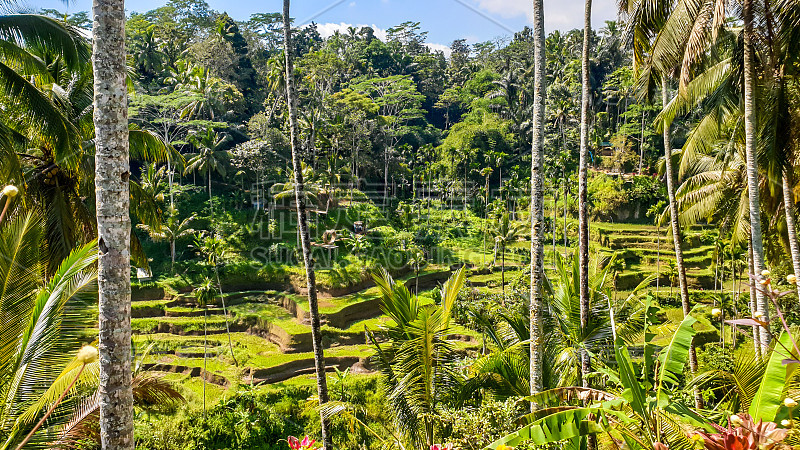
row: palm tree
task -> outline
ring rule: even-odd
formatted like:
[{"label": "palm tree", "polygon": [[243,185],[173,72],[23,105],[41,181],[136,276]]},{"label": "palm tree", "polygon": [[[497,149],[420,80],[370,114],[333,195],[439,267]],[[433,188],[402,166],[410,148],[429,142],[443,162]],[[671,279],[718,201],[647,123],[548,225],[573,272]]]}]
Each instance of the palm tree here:
[{"label": "palm tree", "polygon": [[[784,169],[784,174],[782,178],[782,188],[785,212],[785,216],[793,273],[796,278],[800,278],[800,246],[798,242],[795,200],[791,182],[793,167]],[[800,296],[800,285],[796,285],[799,298]]]},{"label": "palm tree", "polygon": [[[87,62],[82,66],[73,67],[57,63],[58,57],[45,47],[34,45],[25,50],[29,57],[46,61],[56,60],[42,68],[47,72],[37,76],[23,67],[17,73],[34,82],[30,87],[52,104],[60,118],[70,126],[69,142],[61,142],[57,136],[50,135],[47,127],[34,124],[26,119],[20,103],[7,109],[8,119],[14,121],[13,126],[0,128],[11,132],[17,145],[0,145],[0,172],[9,180],[17,181],[24,197],[47,216],[47,244],[54,256],[54,264],[66,257],[76,244],[83,244],[96,236],[97,228],[94,211],[86,204],[94,202],[96,141],[92,121],[93,101],[93,75],[91,66]],[[168,161],[168,150],[157,136],[131,126],[127,138],[131,158],[152,163]],[[157,227],[161,213],[158,201],[134,181],[130,180],[130,212],[142,223]],[[147,268],[148,263],[135,234],[131,234],[130,250],[134,265]],[[0,103],[6,109],[5,102],[14,98],[0,96]]]},{"label": "palm tree", "polygon": [[139,183],[143,191],[145,191],[148,196],[160,202],[164,202],[164,190],[165,192],[169,186],[165,186],[165,179],[167,175],[167,166],[163,166],[157,169],[156,164],[147,164],[146,168],[143,169],[140,175]]},{"label": "palm tree", "polygon": [[[744,101],[743,112],[745,139],[746,167],[750,218],[750,226],[753,254],[753,262],[755,274],[758,278],[765,268],[761,221],[761,211],[759,186],[758,163],[756,153],[757,140],[756,97],[755,55],[754,42],[756,38],[754,28],[753,0],[743,0],[743,41],[744,45],[743,72],[743,97]],[[756,305],[764,322],[769,322],[769,299],[757,288],[756,293]],[[760,327],[760,343],[763,349],[769,345],[770,337],[769,330],[765,327]]]},{"label": "palm tree", "polygon": [[[484,213],[483,236],[483,258],[482,262],[485,266],[486,252],[486,240],[487,230],[484,228],[488,225],[489,201],[489,195],[490,191],[489,178],[494,170],[489,167],[486,167],[479,172],[481,176],[485,177],[485,192],[484,205],[485,209]],[[465,203],[466,201],[466,196],[465,198]],[[466,202],[465,204],[465,209],[466,207]],[[466,177],[465,182],[466,184]]]},{"label": "palm tree", "polygon": [[[505,254],[508,244],[516,241],[523,234],[523,225],[518,223],[511,223],[508,212],[504,212],[495,225],[497,227],[493,230],[496,246],[501,250],[501,279],[503,299],[505,303]],[[543,251],[544,239],[542,235],[542,255]],[[543,209],[542,214],[543,217]]]},{"label": "palm tree", "polygon": [[660,201],[650,207],[646,213],[647,216],[653,218],[657,233],[657,250],[656,283],[656,295],[655,293],[656,302],[658,301],[659,287],[661,275],[660,260],[660,236],[661,216],[665,206],[663,201]]},{"label": "palm tree", "polygon": [[142,74],[145,82],[150,82],[154,80],[163,69],[164,55],[160,48],[159,41],[156,35],[157,28],[156,25],[151,25],[141,33],[136,35],[132,43],[132,51],[134,62],[139,73]]},{"label": "palm tree", "polygon": [[225,97],[240,97],[241,93],[232,85],[212,76],[210,70],[198,65],[188,65],[184,73],[179,74],[180,80],[176,85],[175,90],[180,91],[193,100],[185,106],[181,112],[181,118],[206,118],[212,120],[218,119],[220,114],[225,112],[227,106]]},{"label": "palm tree", "polygon": [[212,280],[207,277],[199,286],[194,289],[194,293],[196,300],[198,306],[203,308],[204,312],[204,340],[203,371],[202,377],[203,381],[203,406],[204,418],[206,413],[206,389],[207,367],[207,356],[208,352],[207,345],[207,318],[208,304],[211,303],[216,295],[216,288],[213,283]]},{"label": "palm tree", "polygon": [[51,18],[33,14],[4,14],[0,16],[0,43],[3,47],[3,54],[0,58],[0,100],[5,112],[0,120],[0,141],[9,141],[15,131],[28,136],[26,129],[34,130],[66,155],[78,147],[78,130],[64,115],[53,100],[37,87],[54,81],[48,67],[38,54],[44,50],[61,61],[66,69],[73,71],[79,70],[89,65],[90,49],[87,42],[74,28],[66,26]]},{"label": "palm tree", "polygon": [[205,172],[207,180],[207,187],[209,198],[209,207],[213,217],[211,180],[212,174],[215,172],[224,177],[227,173],[227,166],[230,158],[229,154],[225,149],[229,141],[229,137],[227,134],[222,136],[218,135],[211,126],[202,134],[191,135],[188,140],[196,147],[196,153],[192,154],[185,168],[184,173],[197,172]]},{"label": "palm tree", "polygon": [[[545,65],[546,61],[545,46],[544,9],[542,0],[535,0],[533,6],[534,62],[533,121],[531,180],[531,270],[529,312],[529,335],[530,339],[529,352],[529,394],[536,394],[542,390],[542,342],[543,336],[542,317],[542,296],[544,276],[544,191],[544,131],[547,87]],[[555,243],[555,214],[556,204],[554,200],[553,239]],[[531,410],[536,406],[532,401]],[[505,284],[503,279],[503,295]]]},{"label": "palm tree", "polygon": [[585,323],[581,314],[582,307],[580,299],[580,266],[573,261],[569,263],[559,255],[555,276],[552,281],[552,295],[546,298],[549,307],[545,309],[546,329],[551,330],[547,346],[553,348],[556,353],[553,370],[558,376],[557,386],[587,386],[586,373],[583,369],[585,360],[584,355],[594,355],[611,344],[614,335],[630,340],[641,331],[643,311],[638,295],[650,285],[655,275],[648,276],[623,300],[618,303],[610,301],[613,287],[612,271],[616,264],[617,255],[613,255],[607,260],[598,255],[590,265],[588,285],[589,299],[589,314]]},{"label": "palm tree", "polygon": [[170,270],[174,273],[174,266],[176,259],[176,243],[179,239],[193,235],[196,231],[191,226],[191,222],[196,219],[196,214],[193,214],[180,221],[178,210],[170,206],[165,223],[161,224],[160,229],[156,229],[146,224],[138,224],[137,228],[147,232],[152,240],[157,242],[161,241],[165,241],[169,242],[170,246],[171,266]]},{"label": "palm tree", "polygon": [[[686,10],[692,10],[697,5],[679,4],[658,0],[653,2],[640,0],[623,4],[621,11],[629,16],[629,25],[626,31],[626,39],[634,51],[635,66],[640,79],[638,84],[646,90],[654,90],[655,81],[660,81],[662,106],[665,110],[669,103],[669,77],[679,65],[681,73],[681,88],[685,87],[683,81],[688,70],[688,62],[693,60],[689,52],[683,54],[686,48],[692,49],[691,45],[702,38],[691,40],[687,37],[695,32],[690,25],[694,22],[685,18]],[[676,259],[676,267],[684,316],[688,315],[690,310],[688,289],[683,254],[675,185],[676,179],[672,164],[673,153],[671,129],[671,120],[664,115],[658,125],[661,129],[665,155],[664,160],[671,228]],[[697,359],[693,343],[689,353],[689,365],[693,374],[697,372]],[[696,405],[699,409],[703,405],[700,395],[696,392]],[[705,36],[706,26],[697,26]]]},{"label": "palm tree", "polygon": [[[311,320],[312,336],[319,403],[323,404],[329,401],[329,397],[325,372],[325,367],[316,288],[316,281],[311,252],[311,247],[305,200],[303,195],[304,189],[304,183],[300,157],[300,148],[297,115],[297,100],[294,83],[294,76],[291,34],[290,0],[284,0],[283,6],[284,46],[285,66],[286,72],[285,82],[288,105],[295,193],[295,200],[297,204],[298,224],[306,273],[306,279],[308,292],[309,312]],[[321,422],[323,443],[326,448],[332,448],[331,439],[326,419],[322,418]]]},{"label": "palm tree", "polygon": [[[590,100],[590,69],[589,64],[592,34],[591,23],[592,0],[585,0],[585,7],[582,54],[581,61],[582,84],[581,105],[579,173],[579,242],[578,261],[580,277],[580,308],[581,326],[584,328],[588,327],[590,310],[589,305],[589,223],[587,194],[588,190],[589,128]],[[590,370],[589,354],[582,350],[582,373],[587,375]],[[583,376],[584,386],[588,386],[588,379]]]},{"label": "palm tree", "polygon": [[224,294],[219,273],[219,269],[220,261],[226,257],[228,244],[222,237],[216,234],[208,236],[198,233],[195,237],[195,241],[194,246],[205,259],[207,264],[213,267],[214,273],[222,307],[226,328],[226,332],[229,343],[230,354],[233,361],[234,365],[238,367],[238,363],[233,350],[228,317]]},{"label": "palm tree", "polygon": [[[589,349],[593,355],[609,348],[614,335],[631,340],[640,333],[644,311],[639,297],[648,288],[654,276],[647,277],[623,300],[611,303],[612,279],[609,275],[615,264],[616,254],[609,259],[598,258],[591,266],[589,286],[591,307],[589,326],[583,329],[580,323],[579,275],[577,265],[574,260],[570,263],[558,253],[554,278],[544,281],[543,291],[544,305],[542,312],[542,326],[549,331],[542,337],[541,358],[547,362],[541,366],[542,389],[551,389],[560,386],[570,386],[581,380],[581,349]],[[493,315],[471,310],[470,314],[481,332],[488,337],[493,348],[491,353],[475,360],[470,368],[471,377],[464,383],[463,396],[470,397],[478,389],[484,389],[501,400],[512,396],[526,396],[529,392],[529,355],[524,346],[529,339],[529,319],[518,313]]]},{"label": "palm tree", "polygon": [[414,291],[415,295],[419,295],[419,273],[421,269],[427,265],[427,259],[424,252],[418,248],[412,248],[409,253],[409,259],[408,264],[414,269],[415,275],[415,289]]},{"label": "palm tree", "polygon": [[127,102],[124,0],[98,0],[94,6],[93,50],[94,96],[96,213],[97,217],[99,257],[98,287],[99,299],[100,400],[101,404],[100,425],[102,441],[105,448],[134,449],[132,372],[130,362],[131,344],[130,289],[130,243],[129,140],[127,117]]},{"label": "palm tree", "polygon": [[389,406],[393,412],[396,428],[401,431],[407,441],[405,448],[427,448],[436,443],[436,416],[448,393],[447,388],[459,384],[460,377],[455,364],[457,358],[452,342],[447,337],[452,333],[451,312],[465,279],[465,272],[462,267],[452,275],[441,289],[441,305],[425,304],[402,283],[397,284],[385,270],[372,276],[381,293],[381,310],[393,320],[380,327],[380,341],[372,331],[367,330],[368,336],[376,351],[377,363],[388,391]]},{"label": "palm tree", "polygon": [[[0,356],[0,391],[5,399],[0,407],[0,437],[7,447],[18,442],[33,426],[33,421],[51,402],[39,402],[40,398],[55,381],[80,347],[80,336],[93,326],[94,318],[86,312],[94,301],[93,293],[97,280],[97,271],[93,267],[98,257],[96,242],[92,242],[78,248],[56,265],[57,270],[48,276],[49,255],[43,250],[44,221],[37,213],[21,212],[0,224],[0,272],[0,314],[3,318],[2,349]],[[83,381],[98,374],[85,371],[81,374]],[[76,370],[67,383],[62,385],[56,396],[75,378]],[[43,437],[41,432],[35,439]]]},{"label": "palm tree", "polygon": [[[76,444],[100,443],[96,433],[99,411],[97,350],[90,346],[80,349],[80,341],[95,325],[95,317],[87,312],[96,300],[97,271],[94,265],[98,259],[97,243],[91,242],[77,248],[66,258],[56,264],[57,269],[50,275],[47,270],[52,255],[44,250],[44,220],[38,212],[18,211],[0,226],[0,253],[7,256],[0,260],[0,279],[8,281],[0,287],[0,312],[4,326],[0,356],[0,389],[5,399],[0,410],[0,448],[26,448],[21,441],[23,435],[32,446],[61,448]],[[137,407],[156,409],[176,404],[183,399],[172,385],[155,375],[142,371],[140,364],[132,383]],[[32,424],[39,418],[39,425],[47,423],[46,430]],[[57,430],[58,438],[53,443],[53,430]]]}]

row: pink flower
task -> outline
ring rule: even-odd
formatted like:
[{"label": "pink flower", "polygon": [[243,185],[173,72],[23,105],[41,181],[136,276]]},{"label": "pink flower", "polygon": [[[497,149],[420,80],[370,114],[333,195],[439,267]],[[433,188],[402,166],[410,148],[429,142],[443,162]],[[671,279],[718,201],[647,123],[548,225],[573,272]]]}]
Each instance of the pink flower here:
[{"label": "pink flower", "polygon": [[449,443],[441,445],[439,444],[435,444],[430,446],[430,450],[452,450],[453,446],[453,444]]},{"label": "pink flower", "polygon": [[289,436],[287,439],[290,449],[295,450],[313,450],[316,441],[308,436],[305,436],[301,442],[297,437],[293,436]]}]

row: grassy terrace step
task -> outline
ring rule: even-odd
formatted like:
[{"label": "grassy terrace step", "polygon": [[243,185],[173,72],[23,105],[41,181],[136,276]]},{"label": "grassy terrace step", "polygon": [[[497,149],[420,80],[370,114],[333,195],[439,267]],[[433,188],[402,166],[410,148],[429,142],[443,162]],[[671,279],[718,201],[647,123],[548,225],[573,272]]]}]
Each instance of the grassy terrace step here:
[{"label": "grassy terrace step", "polygon": [[[276,349],[264,351],[258,351],[260,346],[242,348],[237,339],[234,349],[239,367],[234,366],[224,342],[218,351],[220,355],[215,358],[207,358],[206,362],[208,371],[221,376],[230,381],[237,381],[249,376],[250,372],[279,367],[288,363],[299,361],[310,361],[313,366],[313,353],[309,352],[285,354]],[[166,354],[147,356],[144,362],[148,364],[161,364],[161,371],[169,372],[168,368],[173,367],[193,369],[203,367],[204,361],[202,357],[196,358],[187,358]],[[373,348],[367,345],[337,347],[326,350],[325,356],[333,358],[344,357],[367,358],[373,354]]]},{"label": "grassy terrace step", "polygon": [[[675,262],[676,260],[671,241],[665,249],[663,243],[660,253],[655,249],[638,247],[614,250],[615,249],[601,249],[601,252],[608,254],[616,253],[618,257],[624,259],[629,266],[637,265],[638,264],[652,266],[656,266],[658,259],[661,259],[662,270],[669,265],[670,261]],[[712,263],[714,246],[705,246],[691,249],[684,252],[684,262],[688,268],[706,268]]]},{"label": "grassy terrace step", "polygon": [[[200,335],[204,333],[204,327],[209,334],[225,333],[225,316],[209,316],[204,326],[204,317],[170,317],[148,318],[136,318],[132,319],[132,329],[135,334],[167,333],[181,335]],[[230,320],[231,331],[242,331],[242,324]]]},{"label": "grassy terrace step", "polygon": [[660,234],[664,238],[668,230],[666,227],[661,227],[660,230],[654,225],[609,223],[600,223],[594,222],[590,224],[590,238],[595,239],[603,235],[619,236],[634,235],[648,235],[654,238]]}]

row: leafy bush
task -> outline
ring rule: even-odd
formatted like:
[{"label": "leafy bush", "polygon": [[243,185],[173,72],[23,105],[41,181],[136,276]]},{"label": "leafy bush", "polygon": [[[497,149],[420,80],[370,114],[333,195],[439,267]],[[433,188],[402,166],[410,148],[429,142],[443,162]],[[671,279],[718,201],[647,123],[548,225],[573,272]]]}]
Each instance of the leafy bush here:
[{"label": "leafy bush", "polygon": [[137,448],[144,450],[201,449],[239,449],[276,450],[286,448],[286,444],[279,441],[290,435],[301,435],[304,431],[302,424],[302,402],[311,396],[311,390],[307,388],[294,388],[263,394],[247,391],[239,392],[209,409],[205,418],[202,410],[193,411],[172,420],[156,419],[137,430]]},{"label": "leafy bush", "polygon": [[613,218],[613,214],[624,204],[627,202],[627,197],[623,189],[621,180],[601,173],[596,173],[588,180],[588,194],[592,207],[591,213],[594,219],[609,220]]}]

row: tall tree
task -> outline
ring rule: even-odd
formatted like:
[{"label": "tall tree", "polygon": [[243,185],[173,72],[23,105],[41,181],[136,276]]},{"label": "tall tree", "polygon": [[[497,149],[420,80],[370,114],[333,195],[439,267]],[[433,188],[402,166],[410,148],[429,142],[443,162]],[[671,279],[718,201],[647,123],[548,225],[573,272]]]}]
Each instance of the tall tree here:
[{"label": "tall tree", "polygon": [[95,162],[95,183],[99,257],[98,276],[99,307],[100,403],[100,426],[102,449],[134,449],[133,420],[133,399],[131,361],[130,248],[129,145],[127,107],[125,24],[124,0],[94,0],[93,49],[94,90]]},{"label": "tall tree", "polygon": [[[544,275],[544,192],[544,129],[546,97],[545,62],[545,40],[543,0],[534,0],[534,25],[534,89],[531,185],[531,287],[529,308],[530,314],[530,394],[538,394],[542,389],[542,341],[543,337],[542,316],[542,291]],[[532,402],[531,409],[535,406]]]},{"label": "tall tree", "polygon": [[[578,255],[579,271],[579,285],[581,326],[585,328],[588,324],[589,314],[589,288],[588,284],[589,270],[589,226],[587,193],[588,193],[589,124],[590,104],[590,70],[589,63],[592,32],[591,23],[592,0],[585,0],[585,10],[581,64],[582,70],[581,74],[582,82],[580,134],[579,181],[579,249]],[[588,386],[586,376],[590,370],[589,354],[583,349],[581,353],[583,385]]]},{"label": "tall tree", "polygon": [[[676,261],[676,268],[680,291],[682,308],[684,316],[688,315],[691,309],[689,301],[688,284],[683,256],[682,241],[676,195],[675,183],[676,179],[673,173],[672,154],[672,145],[671,126],[669,122],[665,120],[662,126],[662,133],[665,155],[665,176],[667,180],[667,191],[672,235]],[[662,74],[661,89],[662,105],[665,109],[669,101],[669,94],[668,79],[666,74]],[[695,347],[693,343],[689,353],[689,366],[693,374],[697,372],[698,367]],[[700,398],[696,397],[698,405],[702,404]]]},{"label": "tall tree", "polygon": [[[298,224],[306,273],[310,317],[311,319],[312,337],[319,402],[321,404],[327,403],[329,399],[325,369],[316,287],[316,281],[311,252],[311,248],[305,201],[303,174],[300,158],[299,139],[297,116],[297,99],[294,83],[294,74],[292,56],[290,6],[290,0],[284,0],[283,7],[284,39],[284,47],[286,76],[285,80],[290,127],[292,163],[294,174],[295,199],[297,207]],[[324,417],[321,422],[322,434],[322,440],[326,448],[332,448],[330,435],[328,431],[327,422]]]},{"label": "tall tree", "polygon": [[[796,278],[800,277],[800,246],[798,242],[795,201],[792,186],[790,179],[793,168],[790,166],[784,169],[784,174],[782,178],[783,188],[784,211],[791,257],[793,273]],[[796,289],[800,298],[800,283],[796,283]]]},{"label": "tall tree", "polygon": [[[744,53],[743,64],[744,78],[743,82],[745,147],[750,218],[750,227],[752,239],[753,261],[755,277],[760,277],[762,272],[765,268],[764,259],[764,252],[761,228],[760,194],[759,189],[758,163],[756,155],[756,135],[757,125],[755,103],[755,82],[754,39],[754,17],[752,0],[743,0],[743,33]],[[756,303],[757,311],[761,313],[763,322],[769,322],[769,300],[760,290],[756,288]],[[759,339],[762,348],[769,344],[770,332],[766,327],[761,327]]]}]

